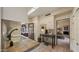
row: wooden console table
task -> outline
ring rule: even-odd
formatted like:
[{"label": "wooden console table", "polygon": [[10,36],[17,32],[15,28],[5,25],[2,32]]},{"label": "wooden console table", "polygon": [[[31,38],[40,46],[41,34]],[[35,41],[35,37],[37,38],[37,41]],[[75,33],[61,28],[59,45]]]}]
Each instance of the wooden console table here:
[{"label": "wooden console table", "polygon": [[[40,34],[40,36],[44,38],[44,37],[51,38],[52,38],[52,49],[55,45],[55,35],[44,34]],[[42,38],[41,37],[41,39],[42,39]],[[43,40],[44,42],[44,39]]]}]

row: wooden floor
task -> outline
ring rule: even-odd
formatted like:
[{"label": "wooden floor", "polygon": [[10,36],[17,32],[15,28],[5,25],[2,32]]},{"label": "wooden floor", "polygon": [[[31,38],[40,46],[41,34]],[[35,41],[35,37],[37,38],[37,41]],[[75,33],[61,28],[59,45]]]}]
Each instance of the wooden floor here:
[{"label": "wooden floor", "polygon": [[58,39],[58,45],[57,45],[53,48],[52,49],[51,45],[46,46],[44,43],[41,43],[39,46],[29,52],[70,52],[69,43],[68,39],[63,39],[65,40],[61,39]]}]

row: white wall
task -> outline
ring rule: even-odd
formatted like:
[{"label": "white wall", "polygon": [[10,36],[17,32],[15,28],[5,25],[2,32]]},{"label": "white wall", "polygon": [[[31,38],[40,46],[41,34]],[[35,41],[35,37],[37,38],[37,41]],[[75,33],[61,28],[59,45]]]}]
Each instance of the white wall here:
[{"label": "white wall", "polygon": [[34,33],[35,37],[34,35],[36,42],[41,32],[40,29],[41,31],[40,27],[41,29],[41,25],[46,24],[46,28],[49,29],[54,29],[54,16],[52,15],[48,16],[35,17],[31,19],[29,19],[29,22],[34,23]]},{"label": "white wall", "polygon": [[72,11],[70,11],[59,15],[55,17],[55,20],[60,20],[68,18],[72,17],[71,16]]},{"label": "white wall", "polygon": [[34,23],[34,38],[37,42],[37,40],[39,36],[39,21],[38,17],[35,17],[31,19],[31,22]]},{"label": "white wall", "polygon": [[27,17],[26,8],[22,7],[3,7],[3,14],[2,18],[7,20],[11,20],[24,22],[26,21],[27,22],[28,21]]},{"label": "white wall", "polygon": [[72,16],[70,22],[70,49],[73,51],[79,52],[79,9],[75,8],[74,8]]},{"label": "white wall", "polygon": [[39,19],[39,21],[40,25],[45,24],[46,24],[46,28],[49,29],[54,29],[54,16],[52,15],[48,15],[50,16],[41,16]]},{"label": "white wall", "polygon": [[1,50],[1,6],[0,8],[0,52]]}]

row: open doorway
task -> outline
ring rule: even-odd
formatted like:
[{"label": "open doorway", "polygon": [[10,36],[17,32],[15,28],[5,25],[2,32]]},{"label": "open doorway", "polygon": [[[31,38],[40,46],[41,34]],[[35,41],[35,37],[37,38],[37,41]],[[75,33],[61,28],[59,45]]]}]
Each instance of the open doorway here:
[{"label": "open doorway", "polygon": [[65,18],[67,19],[56,20],[56,31],[57,37],[56,35],[57,41],[57,45],[59,45],[70,48],[70,19],[69,18]]}]

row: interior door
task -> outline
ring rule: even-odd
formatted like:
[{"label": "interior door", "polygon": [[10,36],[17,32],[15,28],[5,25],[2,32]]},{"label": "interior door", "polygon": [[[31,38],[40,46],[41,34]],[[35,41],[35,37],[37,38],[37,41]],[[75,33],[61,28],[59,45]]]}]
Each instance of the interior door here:
[{"label": "interior door", "polygon": [[33,23],[29,23],[28,26],[28,36],[29,38],[34,40],[34,24]]}]

